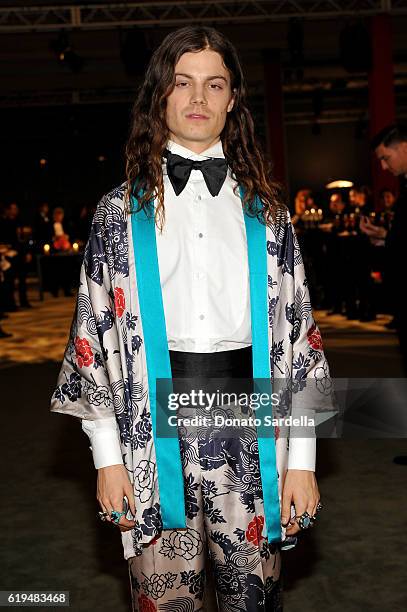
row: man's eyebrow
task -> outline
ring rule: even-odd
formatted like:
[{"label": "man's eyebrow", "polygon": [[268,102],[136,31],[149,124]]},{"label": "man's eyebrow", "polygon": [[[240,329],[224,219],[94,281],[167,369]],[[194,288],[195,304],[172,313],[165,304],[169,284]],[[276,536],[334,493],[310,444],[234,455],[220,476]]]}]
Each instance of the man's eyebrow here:
[{"label": "man's eyebrow", "polygon": [[[204,80],[210,80],[219,79],[224,80],[227,84],[227,80],[224,76],[220,75],[212,75],[214,76],[209,76]],[[190,79],[193,79],[194,77],[185,73],[176,73],[175,76],[183,76]]]}]

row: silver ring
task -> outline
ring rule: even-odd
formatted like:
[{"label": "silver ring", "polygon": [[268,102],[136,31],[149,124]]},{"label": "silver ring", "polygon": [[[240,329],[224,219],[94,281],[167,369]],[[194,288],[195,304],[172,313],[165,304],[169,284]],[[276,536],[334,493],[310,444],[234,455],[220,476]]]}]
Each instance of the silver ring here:
[{"label": "silver ring", "polygon": [[303,514],[296,516],[295,517],[296,520],[301,530],[306,529],[313,525],[313,522],[310,515],[306,510]]}]

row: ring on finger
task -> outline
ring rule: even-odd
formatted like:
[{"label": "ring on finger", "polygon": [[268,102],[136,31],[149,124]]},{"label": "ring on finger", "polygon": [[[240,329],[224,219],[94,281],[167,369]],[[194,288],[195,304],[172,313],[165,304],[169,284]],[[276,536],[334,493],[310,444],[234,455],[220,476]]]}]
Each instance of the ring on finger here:
[{"label": "ring on finger", "polygon": [[110,513],[110,517],[113,523],[118,524],[119,524],[120,518],[123,516],[125,516],[126,512],[122,511],[122,512],[112,509]]},{"label": "ring on finger", "polygon": [[311,526],[311,522],[312,520],[310,514],[306,511],[300,515],[296,515],[295,518],[300,529],[306,529],[310,527]]}]

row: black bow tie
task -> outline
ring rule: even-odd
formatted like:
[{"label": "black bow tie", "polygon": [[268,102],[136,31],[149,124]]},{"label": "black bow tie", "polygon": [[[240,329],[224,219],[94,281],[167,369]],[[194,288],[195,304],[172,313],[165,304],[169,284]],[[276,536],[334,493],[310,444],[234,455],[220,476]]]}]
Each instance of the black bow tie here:
[{"label": "black bow tie", "polygon": [[188,159],[176,154],[171,153],[168,149],[165,149],[163,155],[167,160],[167,173],[176,194],[179,195],[187,184],[192,169],[196,169],[201,170],[206,184],[212,196],[217,196],[226,178],[227,172],[227,163],[225,158],[211,158],[204,160],[194,160]]}]

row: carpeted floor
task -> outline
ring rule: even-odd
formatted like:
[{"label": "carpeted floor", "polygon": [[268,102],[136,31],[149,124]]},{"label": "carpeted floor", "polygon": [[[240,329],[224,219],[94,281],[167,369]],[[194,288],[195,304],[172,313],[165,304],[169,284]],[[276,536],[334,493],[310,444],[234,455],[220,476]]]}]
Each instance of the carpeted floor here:
[{"label": "carpeted floor", "polygon": [[[86,438],[75,418],[49,413],[49,399],[54,386],[73,308],[73,299],[64,298],[38,303],[33,295],[35,310],[16,313],[3,323],[4,328],[14,333],[14,338],[0,343],[0,379],[2,415],[1,444],[2,453],[1,472],[2,515],[0,556],[1,570],[0,590],[13,589],[69,590],[72,611],[130,612],[127,567],[123,558],[120,536],[113,528],[98,521],[95,494],[96,476]],[[407,440],[318,440],[317,476],[324,506],[315,529],[303,533],[298,547],[284,553],[285,612],[364,612],[403,612],[407,609],[406,548],[407,468],[393,463],[393,455],[407,453]],[[383,327],[384,318],[368,326],[317,313],[334,376],[401,376],[401,370],[395,337]],[[214,609],[209,603],[206,612]]]}]

